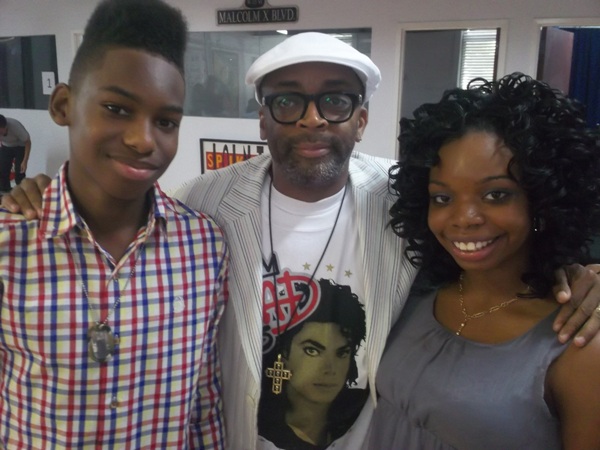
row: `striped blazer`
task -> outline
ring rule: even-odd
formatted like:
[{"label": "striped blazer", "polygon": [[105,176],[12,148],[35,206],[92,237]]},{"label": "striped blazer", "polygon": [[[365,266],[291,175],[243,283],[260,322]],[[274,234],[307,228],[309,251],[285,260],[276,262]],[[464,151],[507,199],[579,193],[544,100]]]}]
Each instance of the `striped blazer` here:
[{"label": "striped blazer", "polygon": [[[228,448],[234,450],[252,450],[256,448],[257,436],[257,416],[262,368],[262,320],[261,191],[271,163],[270,155],[262,155],[200,176],[180,188],[174,195],[189,206],[212,216],[224,231],[230,248],[229,302],[220,326],[219,345],[223,375],[223,394]],[[356,220],[360,237],[360,248],[365,270],[365,305],[367,325],[366,352],[368,364],[368,377],[371,387],[375,385],[376,372],[385,344],[388,333],[403,307],[416,271],[404,256],[405,242],[398,238],[387,225],[389,218],[389,210],[395,198],[388,190],[388,170],[392,161],[354,152],[349,163],[349,181],[355,201]],[[376,389],[370,389],[374,397]]]}]

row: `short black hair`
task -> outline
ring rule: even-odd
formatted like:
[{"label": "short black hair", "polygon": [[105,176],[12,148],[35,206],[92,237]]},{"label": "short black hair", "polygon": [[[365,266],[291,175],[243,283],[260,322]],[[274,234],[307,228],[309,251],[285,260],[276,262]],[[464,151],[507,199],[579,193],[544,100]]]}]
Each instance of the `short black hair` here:
[{"label": "short black hair", "polygon": [[187,41],[187,23],[181,11],[167,4],[161,0],[103,0],[96,8],[90,17],[85,28],[82,43],[78,49],[70,71],[69,84],[76,88],[83,74],[93,65],[101,61],[106,51],[110,49],[122,47],[140,50],[159,56],[174,64],[183,76],[184,72],[184,57]]},{"label": "short black hair", "polygon": [[414,265],[423,268],[423,282],[436,287],[458,279],[460,268],[444,248],[440,245],[428,226],[429,191],[428,186],[430,169],[438,164],[440,147],[473,131],[491,132],[500,138],[513,154],[507,170],[523,189],[527,197],[531,221],[539,222],[538,232],[533,232],[529,266],[522,280],[531,286],[535,295],[548,295],[554,279],[553,270],[565,264],[589,262],[590,258],[589,247],[593,236],[600,232],[600,128],[587,128],[583,105],[546,84],[516,71],[496,81],[474,79],[466,89],[447,90],[438,103],[422,105],[413,112],[414,118],[401,118],[400,161],[390,169],[392,186],[399,198],[391,209],[391,225],[398,235],[409,240],[405,253]]},{"label": "short black hair", "polygon": [[0,115],[0,128],[2,128],[6,127],[7,123],[7,120],[5,116],[4,115]]}]

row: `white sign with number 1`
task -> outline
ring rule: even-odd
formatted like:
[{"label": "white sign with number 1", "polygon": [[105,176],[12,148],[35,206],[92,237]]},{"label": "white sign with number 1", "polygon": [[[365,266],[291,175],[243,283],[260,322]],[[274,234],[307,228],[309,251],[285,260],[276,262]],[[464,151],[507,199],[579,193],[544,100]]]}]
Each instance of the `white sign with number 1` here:
[{"label": "white sign with number 1", "polygon": [[55,86],[55,73],[53,72],[42,72],[42,76],[43,94],[46,95],[51,95],[53,90]]}]

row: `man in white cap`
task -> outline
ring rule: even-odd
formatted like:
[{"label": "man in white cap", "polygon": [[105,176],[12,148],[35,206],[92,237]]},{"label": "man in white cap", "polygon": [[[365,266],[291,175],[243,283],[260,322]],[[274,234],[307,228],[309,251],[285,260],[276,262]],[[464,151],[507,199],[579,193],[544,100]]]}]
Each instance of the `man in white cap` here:
[{"label": "man in white cap", "polygon": [[[416,272],[404,256],[404,244],[387,225],[394,197],[388,190],[388,171],[391,161],[352,151],[356,142],[360,141],[368,121],[367,103],[380,81],[380,71],[368,57],[334,37],[319,33],[303,33],[292,36],[258,58],[247,72],[246,82],[254,86],[259,104],[260,136],[268,142],[270,153],[199,176],[174,194],[191,207],[209,214],[223,227],[231,248],[230,299],[219,332],[228,447],[233,450],[259,449],[324,448],[356,449],[362,446],[375,403],[374,377],[390,327],[397,320]],[[325,295],[343,295],[360,308],[320,308]],[[16,211],[16,204],[11,197],[5,205]],[[22,205],[27,205],[22,192],[18,192]],[[25,213],[35,214],[30,204]],[[588,329],[588,338],[598,328]],[[340,305],[338,299],[326,303]],[[357,317],[365,323],[357,327]]]},{"label": "man in white cap", "polygon": [[[270,153],[200,176],[174,195],[195,209],[211,214],[224,229],[231,248],[230,299],[219,334],[223,373],[223,393],[229,449],[355,449],[363,446],[375,402],[375,375],[390,327],[397,320],[416,272],[404,255],[404,244],[387,225],[394,196],[388,191],[388,171],[391,161],[352,151],[356,142],[360,141],[369,119],[365,105],[381,81],[380,71],[370,58],[330,35],[310,32],[294,35],[260,56],[247,71],[246,83],[254,86],[259,109],[260,137],[268,142]],[[362,304],[364,327],[358,327],[351,307],[331,308],[324,315],[319,303],[340,304],[324,296],[332,290],[335,296],[348,295]],[[598,305],[597,289],[591,304]],[[366,338],[358,331],[366,329]]]},{"label": "man in white cap", "polygon": [[[230,301],[220,333],[228,445],[231,449],[278,448],[322,448],[334,443],[342,449],[360,448],[366,434],[375,399],[374,378],[390,326],[398,317],[416,271],[403,256],[403,244],[386,225],[394,198],[388,190],[388,171],[391,161],[352,152],[356,142],[360,141],[369,118],[365,106],[381,80],[379,68],[365,55],[330,35],[310,32],[292,36],[258,58],[247,71],[246,82],[254,86],[259,104],[260,136],[268,142],[270,153],[202,176],[174,194],[189,205],[208,213],[224,226],[231,249]],[[365,311],[367,335],[357,350],[352,347],[340,326],[319,327],[314,323],[301,325],[315,311],[320,299],[322,278],[342,287],[357,297]],[[302,327],[288,348],[282,344],[282,337]],[[292,355],[303,355],[301,362],[290,360]],[[332,313],[344,316],[344,308]],[[328,324],[341,320],[327,319]]]}]

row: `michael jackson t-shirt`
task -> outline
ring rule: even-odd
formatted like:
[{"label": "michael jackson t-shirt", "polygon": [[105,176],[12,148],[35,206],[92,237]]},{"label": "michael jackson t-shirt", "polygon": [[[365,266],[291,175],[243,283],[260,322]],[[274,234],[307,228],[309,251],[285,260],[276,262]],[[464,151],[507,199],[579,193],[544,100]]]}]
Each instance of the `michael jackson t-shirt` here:
[{"label": "michael jackson t-shirt", "polygon": [[[324,449],[351,431],[369,396],[365,357],[366,323],[365,319],[363,270],[358,251],[358,233],[355,222],[353,200],[350,189],[345,189],[330,197],[314,203],[303,202],[284,196],[267,183],[263,191],[263,378],[258,420],[260,440],[264,449]],[[355,441],[362,442],[363,436],[356,436]]]}]

